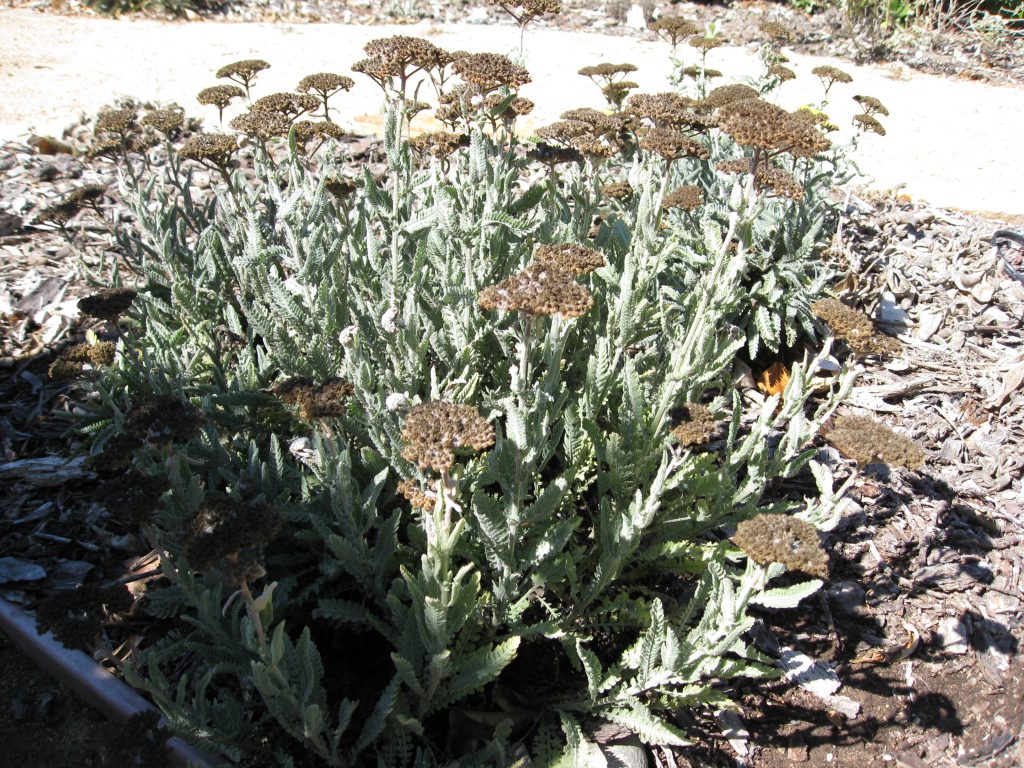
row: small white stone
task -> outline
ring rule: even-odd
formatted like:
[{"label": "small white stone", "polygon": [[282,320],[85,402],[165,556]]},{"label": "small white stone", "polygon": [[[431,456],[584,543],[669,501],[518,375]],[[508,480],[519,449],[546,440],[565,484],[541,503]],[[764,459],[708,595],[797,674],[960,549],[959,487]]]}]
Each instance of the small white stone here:
[{"label": "small white stone", "polygon": [[387,410],[393,412],[401,409],[405,407],[408,401],[407,396],[403,393],[393,393],[387,396],[385,404]]}]

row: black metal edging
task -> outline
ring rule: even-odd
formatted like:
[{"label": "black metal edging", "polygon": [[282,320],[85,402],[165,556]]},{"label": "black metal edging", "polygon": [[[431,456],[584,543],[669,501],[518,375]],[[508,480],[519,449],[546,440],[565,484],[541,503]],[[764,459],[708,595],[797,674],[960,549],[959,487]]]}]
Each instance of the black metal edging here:
[{"label": "black metal edging", "polygon": [[[0,628],[22,652],[38,666],[97,709],[110,720],[123,721],[140,712],[156,710],[148,701],[81,651],[68,649],[55,640],[51,633],[40,634],[34,618],[0,597]],[[181,768],[216,768],[221,762],[217,757],[200,751],[175,736],[166,741],[172,764]],[[161,715],[161,725],[166,723]]]}]

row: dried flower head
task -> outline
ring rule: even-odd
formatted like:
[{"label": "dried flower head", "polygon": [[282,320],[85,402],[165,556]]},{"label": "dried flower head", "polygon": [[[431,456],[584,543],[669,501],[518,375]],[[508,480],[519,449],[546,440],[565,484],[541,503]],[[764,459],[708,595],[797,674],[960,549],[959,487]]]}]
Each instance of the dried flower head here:
[{"label": "dried flower head", "polygon": [[720,128],[740,144],[774,152],[786,152],[799,157],[813,156],[830,146],[830,142],[815,126],[777,106],[759,99],[745,99],[727,104],[719,109]]},{"label": "dried flower head", "polygon": [[845,455],[863,465],[878,462],[901,466],[917,470],[924,464],[924,452],[914,441],[893,431],[868,417],[842,414],[835,417],[834,426],[828,432],[823,434],[826,440]]},{"label": "dried flower head", "polygon": [[759,98],[759,93],[750,86],[742,84],[731,84],[718,87],[709,92],[700,104],[704,108],[718,108],[723,107],[734,102]]},{"label": "dried flower head", "polygon": [[95,368],[112,365],[116,355],[116,345],[109,341],[99,341],[94,344],[84,343],[73,345],[62,351],[58,357],[51,365],[48,370],[49,378],[54,381],[65,382],[79,378],[84,372],[83,366],[87,364]]},{"label": "dried flower head", "polygon": [[346,380],[336,377],[329,378],[317,386],[312,380],[305,377],[292,377],[276,384],[270,391],[285,403],[298,406],[301,417],[307,421],[317,418],[337,417],[344,414],[347,401],[354,391],[354,387]]},{"label": "dried flower head", "polygon": [[867,113],[854,115],[853,121],[861,130],[873,132],[881,136],[886,136],[886,131],[882,124],[873,116]]},{"label": "dried flower head", "polygon": [[458,149],[469,145],[469,137],[461,133],[440,131],[423,133],[409,140],[410,147],[420,155],[429,155],[438,159],[443,160],[447,158]]},{"label": "dried flower head", "polygon": [[402,457],[418,466],[421,470],[430,469],[442,474],[448,473],[453,466],[456,454],[462,452],[480,452],[492,447],[495,439],[494,429],[473,406],[437,401],[431,401],[414,406],[406,417],[402,430],[401,437],[404,447]]},{"label": "dried flower head", "polygon": [[238,144],[234,137],[224,134],[199,134],[189,138],[178,151],[179,157],[214,166],[220,169],[227,168],[231,162],[232,156],[238,151]]},{"label": "dried flower head", "polygon": [[128,310],[137,295],[136,291],[128,288],[112,288],[102,290],[89,296],[81,298],[77,304],[80,311],[87,315],[103,320],[116,321],[119,316]]},{"label": "dried flower head", "polygon": [[516,21],[520,26],[524,26],[533,20],[542,16],[560,13],[561,9],[560,0],[488,0],[488,4],[500,7]]},{"label": "dried flower head", "polygon": [[325,180],[324,185],[327,190],[336,198],[340,200],[346,198],[357,190],[357,185],[354,180],[346,177],[338,176],[332,176]]},{"label": "dried flower head", "polygon": [[628,200],[633,196],[634,192],[633,187],[627,182],[623,181],[606,184],[602,187],[602,193],[604,196],[617,201],[624,201]]},{"label": "dried flower head", "polygon": [[463,80],[476,86],[485,93],[504,87],[514,90],[531,81],[530,73],[523,67],[516,64],[504,55],[492,53],[479,53],[465,55],[453,63],[452,68]]},{"label": "dried flower head", "polygon": [[338,124],[331,121],[316,121],[303,120],[293,123],[297,143],[303,145],[314,138],[318,138],[322,140],[331,139],[339,140],[345,137],[345,132]]},{"label": "dried flower head", "polygon": [[541,267],[558,270],[574,276],[580,276],[591,272],[605,265],[605,260],[602,254],[595,250],[573,243],[560,243],[558,244],[545,244],[540,246],[535,253],[532,262]]},{"label": "dried flower head", "polygon": [[680,408],[680,423],[669,432],[681,447],[686,447],[700,445],[707,443],[715,433],[715,420],[711,411],[704,405],[693,403],[687,403]]},{"label": "dried flower head", "polygon": [[393,37],[373,39],[363,47],[369,58],[361,61],[353,66],[353,70],[369,76],[383,86],[383,81],[390,77],[397,77],[403,82],[417,71],[443,68],[450,62],[450,55],[444,50],[424,39],[408,36],[398,35]]},{"label": "dried flower head", "polygon": [[669,128],[652,127],[647,129],[641,134],[640,147],[646,150],[656,152],[669,162],[685,156],[691,156],[706,159],[710,157],[710,151],[707,146],[677,130]]},{"label": "dried flower head", "polygon": [[688,45],[699,50],[705,54],[709,51],[725,44],[725,41],[719,37],[709,37],[701,35],[696,35],[687,39]]},{"label": "dried flower head", "polygon": [[270,139],[287,136],[291,127],[291,120],[284,115],[276,112],[254,110],[234,117],[229,123],[230,127],[258,141],[264,142]]},{"label": "dried flower head", "polygon": [[257,73],[270,67],[269,63],[260,59],[245,59],[228,64],[217,70],[216,77],[220,79],[229,79],[243,86],[247,94]]},{"label": "dried flower head", "polygon": [[342,90],[349,91],[354,87],[355,83],[352,78],[339,74],[322,72],[305,76],[300,81],[296,90],[302,93],[314,91],[323,96],[329,96]]},{"label": "dried flower head", "polygon": [[671,15],[666,15],[650,23],[647,27],[669,42],[674,49],[681,40],[697,33],[700,29],[695,23],[679,16]]},{"label": "dried flower head", "polygon": [[886,116],[890,114],[888,109],[875,97],[863,95],[857,95],[852,98],[859,104],[866,114],[872,115],[879,114]]},{"label": "dried flower head", "polygon": [[614,135],[624,128],[625,119],[617,115],[609,115],[594,108],[577,108],[562,113],[560,117],[570,125],[580,123],[587,127],[578,134],[589,133],[597,136],[609,136]]},{"label": "dried flower head", "polygon": [[778,196],[801,201],[805,195],[805,189],[791,173],[777,166],[767,164],[758,168],[755,183],[759,189],[766,190]]},{"label": "dried flower head", "polygon": [[878,332],[870,318],[862,312],[843,303],[836,299],[829,298],[816,301],[811,306],[812,313],[819,319],[827,324],[835,337],[843,340],[855,354],[864,355],[895,356],[901,353],[903,347],[898,340]]},{"label": "dried flower head", "polygon": [[591,130],[590,125],[584,122],[575,120],[561,120],[535,130],[535,135],[546,140],[569,144],[577,137],[589,134]]},{"label": "dried flower head", "polygon": [[536,142],[535,146],[527,153],[529,158],[546,165],[551,169],[560,164],[576,162],[582,162],[584,159],[581,153],[573,148],[540,142]]},{"label": "dried flower head", "polygon": [[114,615],[128,611],[133,605],[133,598],[126,586],[117,584],[107,586],[93,585],[82,585],[73,590],[55,591],[36,605],[36,617],[41,631],[52,631],[56,639],[66,647],[87,650],[95,643],[103,628],[104,622],[109,621]]},{"label": "dried flower head", "polygon": [[320,100],[312,94],[277,92],[262,97],[254,101],[250,108],[252,112],[267,112],[279,114],[288,118],[292,119],[304,113],[314,111],[320,104]]},{"label": "dried flower head", "polygon": [[833,66],[824,65],[813,68],[811,73],[816,75],[824,81],[828,88],[834,83],[851,83],[853,78],[847,73]]},{"label": "dried flower head", "polygon": [[264,572],[259,560],[259,548],[270,542],[277,535],[282,523],[281,514],[269,505],[259,502],[242,502],[226,497],[216,497],[205,502],[190,522],[182,550],[192,567],[200,571],[217,570],[228,585],[237,585],[261,577]]},{"label": "dried flower head", "polygon": [[122,157],[128,148],[126,140],[121,137],[105,136],[94,141],[89,149],[89,157],[99,157],[104,156],[116,159]]},{"label": "dried flower head", "polygon": [[782,23],[775,21],[767,21],[760,24],[760,29],[771,41],[779,43],[790,42],[794,37],[793,30],[788,26]]},{"label": "dried flower head", "polygon": [[683,186],[673,190],[666,195],[662,203],[662,208],[667,210],[675,208],[687,211],[691,211],[704,204],[704,190],[698,186]]},{"label": "dried flower head", "polygon": [[118,433],[105,442],[100,452],[91,456],[87,459],[86,464],[91,470],[103,475],[107,475],[120,473],[129,468],[134,460],[135,451],[142,446],[142,442],[137,436],[126,433]]},{"label": "dried flower head", "polygon": [[186,443],[198,432],[205,422],[204,413],[190,403],[174,395],[153,395],[130,409],[126,414],[125,429],[127,433],[154,445],[169,443]]},{"label": "dried flower head", "polygon": [[578,74],[591,78],[611,79],[621,74],[625,74],[637,71],[637,67],[632,64],[615,64],[606,62],[595,65],[586,66],[578,70]]},{"label": "dried flower head", "polygon": [[560,270],[547,268],[538,264],[530,264],[521,272],[495,285],[484,288],[478,294],[478,304],[485,310],[521,311],[533,315],[560,315],[567,318],[581,317],[593,306],[593,298],[586,288],[573,280],[571,275]]},{"label": "dried flower head", "polygon": [[158,109],[146,113],[142,119],[142,124],[151,127],[163,133],[168,134],[181,127],[184,122],[184,117],[183,113],[175,110],[163,109]]},{"label": "dried flower head", "polygon": [[793,80],[796,76],[793,70],[781,64],[774,64],[768,70],[768,74],[782,82]]},{"label": "dried flower head", "polygon": [[166,475],[148,475],[133,469],[127,473],[104,481],[95,494],[95,500],[113,514],[116,519],[130,531],[135,532],[150,519],[153,512],[157,508],[160,498],[171,487]]},{"label": "dried flower head", "polygon": [[400,494],[408,500],[413,508],[428,511],[434,509],[437,500],[437,496],[435,492],[428,489],[421,488],[419,484],[412,480],[403,480],[398,483],[397,489]]},{"label": "dried flower head", "polygon": [[135,109],[116,109],[102,112],[98,116],[95,128],[95,134],[110,133],[116,133],[123,136],[137,129],[135,123],[137,115]]},{"label": "dried flower head", "polygon": [[723,73],[718,70],[710,68],[706,68],[696,65],[691,65],[681,69],[681,74],[694,80],[704,77],[710,79],[721,77]]},{"label": "dried flower head", "polygon": [[823,578],[827,577],[828,557],[822,546],[817,529],[810,523],[787,515],[777,514],[759,514],[753,518],[739,523],[732,540],[753,562],[763,565],[778,562],[789,568]]},{"label": "dried flower head", "polygon": [[221,111],[227,107],[234,99],[245,97],[245,91],[240,87],[233,85],[219,85],[206,88],[200,91],[197,96],[198,103],[205,105],[212,105],[217,107]]},{"label": "dried flower head", "polygon": [[36,213],[34,218],[35,224],[47,224],[63,229],[70,221],[81,209],[80,205],[63,200],[45,207]]},{"label": "dried flower head", "polygon": [[597,163],[608,159],[618,153],[618,147],[609,141],[597,136],[589,134],[584,134],[571,140],[571,146],[591,161]]}]

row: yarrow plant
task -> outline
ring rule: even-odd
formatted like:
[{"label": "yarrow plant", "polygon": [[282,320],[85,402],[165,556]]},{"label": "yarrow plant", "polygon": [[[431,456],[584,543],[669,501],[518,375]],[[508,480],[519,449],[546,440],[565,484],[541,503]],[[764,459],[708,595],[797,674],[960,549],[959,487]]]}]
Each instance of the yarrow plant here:
[{"label": "yarrow plant", "polygon": [[[611,113],[571,107],[531,143],[516,136],[515,121],[531,107],[516,91],[531,79],[527,68],[496,53],[449,53],[422,39],[395,37],[372,41],[353,70],[379,84],[386,97],[382,174],[348,162],[329,117],[327,98],[347,84],[346,76],[310,75],[295,93],[260,97],[223,132],[191,136],[162,169],[125,178],[136,226],[118,233],[126,262],[138,279],[134,293],[109,293],[84,304],[120,334],[115,346],[80,349],[58,373],[78,376],[93,393],[79,416],[94,439],[90,464],[110,483],[105,502],[155,546],[164,576],[147,591],[142,609],[172,628],[122,668],[126,678],[152,695],[177,733],[237,764],[352,766],[565,766],[594,760],[593,724],[614,723],[653,747],[688,744],[680,710],[728,707],[730,680],[774,676],[778,669],[747,640],[755,606],[790,608],[819,588],[828,568],[816,531],[835,522],[841,505],[830,470],[809,447],[851,386],[845,373],[820,392],[811,377],[840,327],[821,300],[829,274],[816,257],[828,235],[828,197],[836,162],[817,124],[767,103],[750,85],[698,94],[633,94]],[[733,385],[733,364],[784,353],[791,362],[785,387],[751,408]],[[432,80],[451,130],[409,137],[416,74]],[[818,492],[802,501],[774,494],[779,484],[809,469]],[[266,61],[230,64],[221,74],[248,90]],[[194,200],[188,176],[199,167],[218,172],[207,201]],[[219,108],[243,94],[226,91],[202,97]],[[126,114],[103,123],[114,133],[133,121]],[[839,444],[850,425],[838,419],[829,438]],[[771,583],[787,569],[796,574],[787,588]],[[112,607],[87,608],[90,622]]]}]

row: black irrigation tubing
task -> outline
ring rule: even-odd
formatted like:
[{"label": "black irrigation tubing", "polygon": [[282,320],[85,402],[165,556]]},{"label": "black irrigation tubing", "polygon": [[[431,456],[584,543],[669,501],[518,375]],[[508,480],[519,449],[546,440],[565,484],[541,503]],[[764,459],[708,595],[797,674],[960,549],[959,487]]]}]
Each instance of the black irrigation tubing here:
[{"label": "black irrigation tubing", "polygon": [[[4,599],[0,597],[0,628],[20,650],[38,666],[97,709],[110,720],[123,721],[140,712],[155,711],[154,707],[133,689],[113,675],[81,651],[68,649],[55,640],[51,633],[40,634],[35,619]],[[171,764],[183,768],[213,768],[221,763],[218,758],[198,750],[176,737],[167,740]],[[160,725],[166,725],[165,719],[161,717]]]},{"label": "black irrigation tubing", "polygon": [[1008,275],[1021,282],[1024,282],[1024,273],[1012,265],[1007,258],[1000,246],[1008,242],[1012,242],[1024,249],[1024,234],[1012,230],[1004,229],[996,231],[992,236],[991,241],[1002,259],[1004,268]]}]

